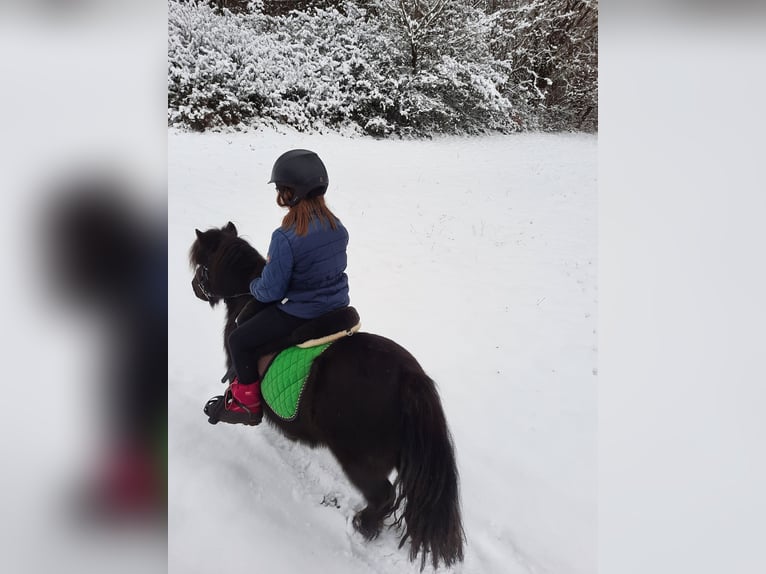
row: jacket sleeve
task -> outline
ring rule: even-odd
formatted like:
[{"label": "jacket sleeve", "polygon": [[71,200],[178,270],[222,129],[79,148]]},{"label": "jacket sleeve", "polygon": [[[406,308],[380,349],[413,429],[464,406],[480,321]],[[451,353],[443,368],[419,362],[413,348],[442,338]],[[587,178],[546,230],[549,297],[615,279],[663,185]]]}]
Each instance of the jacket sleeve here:
[{"label": "jacket sleeve", "polygon": [[268,252],[268,260],[260,277],[253,280],[250,284],[250,292],[257,300],[266,303],[282,300],[286,293],[291,279],[294,261],[291,247],[287,238],[278,228],[272,235],[271,241]]}]

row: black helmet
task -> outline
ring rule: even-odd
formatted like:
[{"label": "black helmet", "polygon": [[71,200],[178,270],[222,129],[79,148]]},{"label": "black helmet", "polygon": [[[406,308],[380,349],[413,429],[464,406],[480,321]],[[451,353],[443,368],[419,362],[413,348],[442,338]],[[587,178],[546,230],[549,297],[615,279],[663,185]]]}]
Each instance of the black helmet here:
[{"label": "black helmet", "polygon": [[312,197],[322,195],[326,192],[329,183],[327,171],[323,163],[317,154],[311,151],[303,149],[296,149],[285,152],[277,159],[273,167],[269,183],[273,183],[290,188],[294,193],[293,200],[289,203],[293,205],[305,197]]}]

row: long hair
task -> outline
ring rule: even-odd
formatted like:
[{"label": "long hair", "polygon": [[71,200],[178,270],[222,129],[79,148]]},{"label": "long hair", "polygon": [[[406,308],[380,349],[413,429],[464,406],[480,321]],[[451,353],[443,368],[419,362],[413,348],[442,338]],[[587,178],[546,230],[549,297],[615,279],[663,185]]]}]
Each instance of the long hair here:
[{"label": "long hair", "polygon": [[316,219],[323,223],[327,222],[333,230],[337,228],[337,218],[326,205],[323,196],[307,197],[303,198],[296,204],[291,206],[290,202],[293,198],[293,193],[291,189],[286,187],[278,186],[278,191],[277,202],[281,207],[289,207],[288,213],[284,216],[281,227],[286,230],[294,226],[298,236],[305,236],[308,232],[309,226],[312,220]]}]

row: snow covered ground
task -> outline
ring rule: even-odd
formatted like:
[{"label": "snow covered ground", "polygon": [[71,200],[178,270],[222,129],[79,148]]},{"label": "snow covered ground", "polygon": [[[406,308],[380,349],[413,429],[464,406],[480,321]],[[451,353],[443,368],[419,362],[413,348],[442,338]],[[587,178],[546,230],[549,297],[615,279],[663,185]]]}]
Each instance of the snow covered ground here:
[{"label": "snow covered ground", "polygon": [[348,520],[363,502],[328,452],[292,444],[267,425],[252,428],[208,424],[201,408],[207,399],[223,390],[222,308],[211,309],[193,296],[187,255],[196,228],[205,229],[231,222],[262,253],[282,215],[268,180],[273,160],[288,149],[301,147],[318,151],[331,174],[327,202],[350,231],[349,273],[352,303],[362,316],[363,330],[392,338],[410,350],[437,383],[456,446],[467,549],[465,562],[453,571],[474,574],[589,574],[596,571],[597,519],[597,239],[596,136],[532,134],[475,138],[439,138],[428,141],[394,141],[264,130],[248,134],[169,134],[169,573],[178,574],[221,572],[398,574],[417,571],[391,530],[369,544],[352,531]]}]

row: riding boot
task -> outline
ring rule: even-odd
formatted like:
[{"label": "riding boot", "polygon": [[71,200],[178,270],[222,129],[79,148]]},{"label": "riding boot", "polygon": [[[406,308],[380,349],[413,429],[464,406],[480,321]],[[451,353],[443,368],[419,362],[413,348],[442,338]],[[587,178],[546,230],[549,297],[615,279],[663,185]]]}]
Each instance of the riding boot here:
[{"label": "riding boot", "polygon": [[236,378],[227,389],[224,395],[214,397],[207,402],[203,411],[208,415],[210,424],[215,424],[220,421],[232,424],[242,424],[254,426],[260,424],[263,415],[261,406],[260,387],[260,380],[250,384],[240,384]]}]

